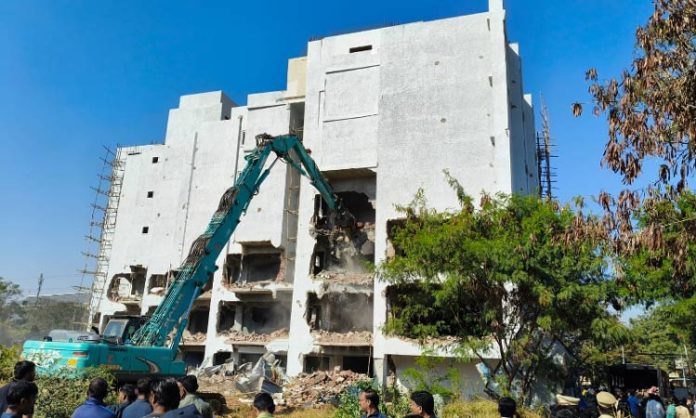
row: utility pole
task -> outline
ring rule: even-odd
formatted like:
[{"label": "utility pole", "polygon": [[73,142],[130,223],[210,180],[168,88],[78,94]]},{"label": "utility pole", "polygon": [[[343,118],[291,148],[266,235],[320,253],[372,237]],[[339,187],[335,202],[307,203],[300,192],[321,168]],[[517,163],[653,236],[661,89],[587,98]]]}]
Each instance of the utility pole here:
[{"label": "utility pole", "polygon": [[38,287],[36,295],[35,305],[38,305],[39,301],[40,291],[41,293],[43,283],[44,281],[43,274],[41,273],[38,280]]},{"label": "utility pole", "polygon": [[689,364],[689,360],[687,347],[685,343],[685,341],[683,344],[685,356],[684,368],[682,369],[683,377],[683,384],[685,388],[687,388],[686,375],[686,370]]}]

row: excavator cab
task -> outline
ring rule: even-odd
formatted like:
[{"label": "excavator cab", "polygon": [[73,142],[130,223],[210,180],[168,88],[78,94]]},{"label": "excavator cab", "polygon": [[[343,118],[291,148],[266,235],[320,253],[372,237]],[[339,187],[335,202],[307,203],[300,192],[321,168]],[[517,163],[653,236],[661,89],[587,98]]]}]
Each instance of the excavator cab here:
[{"label": "excavator cab", "polygon": [[111,318],[105,326],[101,335],[101,339],[118,344],[130,344],[132,337],[136,332],[148,319],[148,317],[138,316],[118,316]]}]

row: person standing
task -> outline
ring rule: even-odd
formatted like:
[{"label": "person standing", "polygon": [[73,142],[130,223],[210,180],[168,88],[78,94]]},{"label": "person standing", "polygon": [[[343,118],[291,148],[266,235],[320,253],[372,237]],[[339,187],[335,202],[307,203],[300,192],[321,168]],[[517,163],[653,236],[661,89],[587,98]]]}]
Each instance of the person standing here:
[{"label": "person standing", "polygon": [[153,383],[150,395],[150,402],[152,406],[152,412],[144,417],[151,418],[155,417],[170,418],[178,417],[183,418],[202,418],[196,409],[194,405],[189,405],[182,408],[178,408],[181,399],[179,387],[177,379],[170,378]]},{"label": "person standing", "polygon": [[666,409],[666,418],[676,418],[676,409],[678,402],[677,398],[673,396],[671,401],[668,405]]},{"label": "person standing", "polygon": [[412,414],[418,415],[423,418],[436,418],[434,410],[434,400],[433,395],[426,391],[418,391],[411,394],[411,398],[410,407]]},{"label": "person standing", "polygon": [[628,403],[628,399],[627,392],[620,388],[615,388],[614,394],[617,400],[617,407],[616,405],[617,415],[624,417],[628,417],[631,415],[630,408]]},{"label": "person standing", "polygon": [[639,418],[639,407],[640,401],[636,395],[636,393],[635,389],[631,389],[628,396],[627,401],[629,407],[629,411],[631,415],[635,418]]},{"label": "person standing", "polygon": [[676,418],[691,418],[691,415],[687,407],[687,403],[686,398],[683,398],[678,400],[678,404],[676,408]]},{"label": "person standing", "polygon": [[178,379],[178,384],[180,391],[181,400],[179,404],[179,409],[189,405],[194,405],[199,414],[200,414],[205,418],[212,418],[213,416],[211,406],[206,402],[197,394],[198,386],[197,378],[191,374]]},{"label": "person standing", "polygon": [[8,407],[7,398],[8,392],[10,387],[13,382],[23,381],[30,382],[34,382],[36,375],[36,364],[30,361],[20,361],[15,364],[13,374],[13,381],[1,387],[0,388],[0,413],[4,412]]},{"label": "person standing", "polygon": [[375,390],[371,389],[367,389],[360,392],[358,400],[359,402],[359,406],[363,414],[360,416],[363,418],[386,418],[386,416],[380,412],[379,408],[380,400],[379,396]]},{"label": "person standing", "polygon": [[275,411],[275,404],[270,394],[263,392],[258,394],[254,397],[253,404],[253,408],[257,418],[273,418],[273,414]]},{"label": "person standing", "polygon": [[598,407],[596,397],[596,392],[594,388],[590,387],[581,398],[579,406],[580,416],[583,418],[597,418],[598,414]]},{"label": "person standing", "polygon": [[661,399],[659,395],[659,389],[654,386],[647,390],[647,399],[645,414],[645,418],[666,418],[665,410]]},{"label": "person standing", "polygon": [[599,418],[621,418],[617,412],[616,407],[618,402],[615,396],[610,393],[605,391],[600,391],[596,396],[597,409],[599,414]]},{"label": "person standing", "polygon": [[88,399],[73,412],[72,418],[114,418],[117,416],[104,404],[104,400],[108,394],[109,389],[108,384],[103,378],[95,378],[90,381],[88,389]]},{"label": "person standing", "polygon": [[[556,404],[550,407],[550,414],[551,418],[554,418],[562,416],[572,416],[576,417],[579,416],[578,406],[580,402],[580,398],[573,397],[567,395],[555,394]],[[563,411],[570,411],[570,414],[565,413],[558,415]]]},{"label": "person standing", "polygon": [[24,416],[31,416],[34,412],[34,407],[37,395],[38,395],[38,388],[33,382],[23,381],[21,380],[10,384],[6,392],[7,393],[6,397],[7,407],[2,411],[0,418],[21,418]]},{"label": "person standing", "polygon": [[512,398],[508,397],[504,397],[499,400],[498,405],[498,411],[501,418],[514,418],[516,415],[516,402]]},{"label": "person standing", "polygon": [[109,406],[109,409],[114,412],[117,418],[122,418],[124,409],[131,404],[136,400],[135,388],[130,384],[125,384],[119,389],[118,404]]},{"label": "person standing", "polygon": [[151,413],[152,411],[152,407],[149,401],[149,398],[151,390],[151,382],[149,378],[140,378],[136,385],[135,391],[137,398],[134,402],[124,409],[122,416],[122,418],[141,418]]}]

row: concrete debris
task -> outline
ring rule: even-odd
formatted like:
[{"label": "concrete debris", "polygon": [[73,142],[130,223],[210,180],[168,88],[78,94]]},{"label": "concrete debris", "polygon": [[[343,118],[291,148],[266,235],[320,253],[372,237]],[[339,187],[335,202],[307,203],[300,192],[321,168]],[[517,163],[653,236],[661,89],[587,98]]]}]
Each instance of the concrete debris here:
[{"label": "concrete debris", "polygon": [[206,333],[201,332],[197,332],[192,334],[187,328],[182,335],[182,341],[186,344],[205,344],[207,337]]},{"label": "concrete debris", "polygon": [[348,346],[365,345],[372,345],[372,333],[369,331],[356,331],[343,333],[318,330],[315,331],[311,331],[316,343],[327,345],[344,345]]},{"label": "concrete debris", "polygon": [[274,396],[280,405],[285,405],[289,407],[300,407],[309,408],[327,404],[335,404],[339,395],[358,383],[371,380],[368,375],[357,373],[337,367],[332,371],[319,371],[309,374],[304,373],[291,380],[283,389],[282,396]]},{"label": "concrete debris", "polygon": [[234,330],[232,329],[220,332],[220,336],[227,337],[226,343],[232,344],[241,342],[252,343],[266,343],[278,339],[288,338],[289,332],[287,328],[283,328],[267,334],[261,334],[253,332],[247,332]]},{"label": "concrete debris", "polygon": [[154,287],[149,290],[149,292],[150,294],[155,295],[164,295],[166,288],[164,287]]},{"label": "concrete debris", "polygon": [[201,391],[221,393],[226,399],[233,397],[253,396],[260,391],[271,393],[280,393],[283,385],[288,381],[287,376],[272,353],[265,353],[255,364],[245,363],[238,367],[232,362],[227,362],[221,365],[198,369],[197,375]]},{"label": "concrete debris", "polygon": [[282,391],[283,384],[287,381],[287,377],[282,369],[279,365],[280,361],[276,360],[272,353],[266,353],[261,357],[251,369],[246,372],[239,373],[235,381],[235,385],[238,390],[243,393],[257,393],[260,391],[268,393],[278,393]]},{"label": "concrete debris", "polygon": [[328,271],[322,271],[315,275],[313,279],[331,282],[339,282],[348,284],[365,285],[372,285],[374,281],[374,274],[365,272],[351,272],[340,269],[336,269]]},{"label": "concrete debris", "polygon": [[242,282],[234,282],[230,283],[226,282],[222,284],[226,287],[231,290],[239,289],[243,289],[262,288],[269,286],[276,281],[266,280],[265,281],[249,282],[240,283]]},{"label": "concrete debris", "polygon": [[420,340],[416,339],[399,336],[398,338],[402,340],[409,341],[416,344],[424,346],[436,347],[441,346],[447,346],[459,343],[459,338],[454,336],[446,336],[435,338],[431,337]]}]

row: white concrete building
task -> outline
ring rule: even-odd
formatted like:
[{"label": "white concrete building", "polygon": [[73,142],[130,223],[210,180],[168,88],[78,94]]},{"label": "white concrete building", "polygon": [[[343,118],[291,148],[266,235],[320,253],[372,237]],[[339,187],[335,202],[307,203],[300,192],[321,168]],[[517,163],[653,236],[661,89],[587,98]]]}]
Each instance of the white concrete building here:
[{"label": "white concrete building", "polygon": [[[254,148],[256,134],[299,133],[323,172],[361,223],[365,240],[361,250],[366,264],[381,262],[388,255],[388,224],[400,216],[394,205],[409,203],[421,187],[430,206],[442,210],[457,207],[456,195],[447,184],[442,170],[448,170],[474,196],[481,192],[536,193],[538,186],[534,121],[530,96],[523,94],[520,59],[517,45],[507,43],[502,0],[491,0],[489,12],[428,22],[419,22],[309,41],[307,56],[289,60],[287,90],[249,95],[246,106],[238,106],[221,91],[182,96],[178,108],[170,111],[164,144],[121,148],[118,154],[122,183],[117,197],[111,200],[117,215],[108,250],[109,260],[104,284],[97,283],[93,304],[102,327],[108,317],[118,313],[148,314],[158,303],[170,276],[185,257],[193,240],[203,231],[221,196],[244,166],[244,155]],[[411,366],[423,349],[416,344],[381,333],[388,314],[387,286],[359,266],[338,265],[327,238],[315,233],[322,211],[314,188],[290,168],[278,164],[261,188],[223,254],[210,288],[195,304],[182,349],[190,363],[254,360],[269,349],[282,359],[289,375],[320,368],[343,367],[385,376]],[[461,366],[470,393],[480,390],[480,379],[474,364]]]}]

